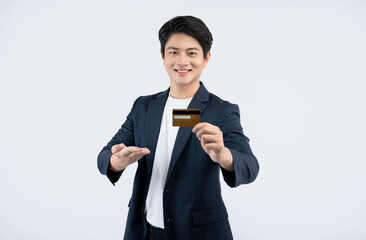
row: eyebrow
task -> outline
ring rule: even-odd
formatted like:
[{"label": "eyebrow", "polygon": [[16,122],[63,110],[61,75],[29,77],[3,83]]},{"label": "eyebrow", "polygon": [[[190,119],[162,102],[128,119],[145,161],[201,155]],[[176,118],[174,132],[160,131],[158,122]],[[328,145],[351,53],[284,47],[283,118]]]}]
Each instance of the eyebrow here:
[{"label": "eyebrow", "polygon": [[[199,49],[194,47],[190,48],[187,48],[186,50],[190,51],[188,50],[194,50],[199,51]],[[171,49],[174,50],[181,50],[179,48],[173,47],[168,47],[167,50]]]}]

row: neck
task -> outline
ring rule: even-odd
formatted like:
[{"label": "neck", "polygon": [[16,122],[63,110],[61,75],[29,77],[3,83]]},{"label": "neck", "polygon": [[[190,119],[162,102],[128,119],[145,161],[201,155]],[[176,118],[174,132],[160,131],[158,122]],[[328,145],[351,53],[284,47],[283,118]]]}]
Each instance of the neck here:
[{"label": "neck", "polygon": [[196,93],[200,86],[200,85],[199,81],[196,81],[189,84],[183,85],[176,84],[175,82],[171,80],[170,83],[170,96],[177,99],[184,99],[193,97],[195,93]]}]

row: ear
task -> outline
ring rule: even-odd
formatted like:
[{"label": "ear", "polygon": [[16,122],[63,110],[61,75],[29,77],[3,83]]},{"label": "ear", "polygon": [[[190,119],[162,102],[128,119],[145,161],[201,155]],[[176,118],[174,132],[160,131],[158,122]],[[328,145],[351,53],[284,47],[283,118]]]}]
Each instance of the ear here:
[{"label": "ear", "polygon": [[210,50],[207,54],[206,58],[204,60],[203,64],[203,68],[205,68],[211,56],[211,53]]},{"label": "ear", "polygon": [[165,59],[163,55],[162,50],[160,50],[161,55],[163,60],[163,65],[165,65]]}]

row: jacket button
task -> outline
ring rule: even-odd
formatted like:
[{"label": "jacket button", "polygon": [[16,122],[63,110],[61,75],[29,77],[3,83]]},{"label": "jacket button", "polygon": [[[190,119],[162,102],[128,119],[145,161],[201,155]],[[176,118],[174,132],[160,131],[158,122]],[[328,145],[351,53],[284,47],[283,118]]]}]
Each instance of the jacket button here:
[{"label": "jacket button", "polygon": [[241,179],[237,181],[239,182],[237,184],[238,186],[242,184],[243,184],[242,180]]},{"label": "jacket button", "polygon": [[171,222],[169,223],[173,222],[173,219],[169,218],[168,217],[167,222]]},{"label": "jacket button", "polygon": [[165,192],[171,192],[173,190],[169,189],[165,189]]}]

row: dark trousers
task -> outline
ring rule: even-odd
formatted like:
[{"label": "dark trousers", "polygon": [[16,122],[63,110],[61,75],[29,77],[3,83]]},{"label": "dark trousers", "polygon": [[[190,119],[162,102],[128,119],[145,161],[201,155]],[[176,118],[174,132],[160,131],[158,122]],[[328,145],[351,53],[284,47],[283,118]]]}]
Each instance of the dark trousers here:
[{"label": "dark trousers", "polygon": [[147,227],[147,231],[146,240],[165,240],[165,233],[164,229],[158,228],[152,226],[145,220]]}]

